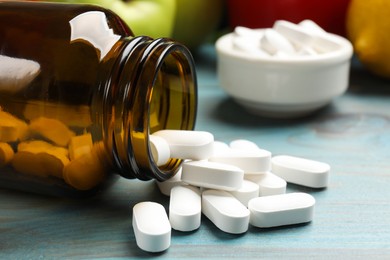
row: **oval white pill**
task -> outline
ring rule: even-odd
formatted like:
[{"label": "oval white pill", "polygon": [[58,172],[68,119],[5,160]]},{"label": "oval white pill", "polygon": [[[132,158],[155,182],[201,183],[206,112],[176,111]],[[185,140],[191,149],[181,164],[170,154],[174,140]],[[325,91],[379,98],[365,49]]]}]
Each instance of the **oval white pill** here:
[{"label": "oval white pill", "polygon": [[220,229],[225,232],[229,233],[238,234],[246,232],[248,229],[250,212],[241,202],[237,200],[234,196],[227,192],[219,190],[207,190],[202,193],[202,211],[204,215],[208,218]]},{"label": "oval white pill", "polygon": [[262,31],[258,30],[254,30],[250,28],[242,26],[238,26],[234,28],[234,32],[235,36],[248,37],[256,38],[259,39],[261,38],[263,34]]},{"label": "oval white pill", "polygon": [[252,150],[228,149],[223,153],[216,154],[209,158],[209,161],[223,163],[233,165],[242,169],[245,173],[250,172],[250,173],[259,172],[265,172],[270,170],[271,164],[270,162],[271,158],[271,152],[260,149]]},{"label": "oval white pill", "polygon": [[328,33],[325,30],[316,23],[313,21],[308,19],[304,19],[306,20],[301,21],[298,25],[305,28],[314,34],[323,34]]},{"label": "oval white pill", "polygon": [[283,35],[276,31],[272,29],[265,29],[263,37],[261,39],[261,48],[267,52],[272,55],[276,54],[278,52],[282,52],[288,54],[293,54],[295,53],[295,49],[294,47]]},{"label": "oval white pill", "polygon": [[170,148],[168,143],[165,139],[158,136],[150,135],[149,137],[151,153],[154,160],[157,166],[159,166],[163,165],[168,162],[171,156],[170,153]]},{"label": "oval white pill", "polygon": [[170,148],[170,154],[172,158],[187,159],[199,160],[206,159],[213,154],[213,147],[214,137],[211,133],[203,131],[177,130],[161,130],[153,133],[154,136],[158,136],[165,139],[168,143]]},{"label": "oval white pill", "polygon": [[227,150],[229,149],[229,145],[223,142],[219,141],[214,141],[213,148],[213,155],[223,153]]},{"label": "oval white pill", "polygon": [[274,23],[273,28],[275,30],[285,37],[294,44],[299,47],[304,46],[311,46],[313,39],[313,34],[307,29],[291,22],[283,20],[279,20]]},{"label": "oval white pill", "polygon": [[259,185],[251,181],[246,180],[244,179],[242,186],[240,189],[233,191],[228,192],[230,193],[235,197],[245,206],[247,206],[250,199],[260,196],[259,195]]},{"label": "oval white pill", "polygon": [[328,186],[328,177],[330,169],[329,165],[325,163],[307,159],[291,156],[284,155],[274,156],[271,160],[272,166],[272,172],[287,181],[287,182],[309,187],[316,188],[322,188]]},{"label": "oval white pill", "polygon": [[233,37],[232,42],[233,47],[238,50],[251,54],[261,57],[269,57],[268,53],[262,50],[258,39],[257,38],[236,36],[237,37]]},{"label": "oval white pill", "polygon": [[158,187],[161,193],[167,196],[170,196],[171,190],[173,187],[181,185],[186,185],[181,179],[182,168],[179,168],[178,172],[173,176],[169,179],[164,181],[156,181]]},{"label": "oval white pill", "polygon": [[255,198],[249,201],[248,208],[250,211],[250,224],[257,227],[264,228],[288,225],[308,222],[312,221],[315,202],[314,196],[304,193],[289,193],[287,194],[275,195]]},{"label": "oval white pill", "polygon": [[267,196],[271,195],[284,194],[286,191],[287,184],[285,180],[270,172],[265,172],[267,173],[259,174],[246,174],[245,173],[244,178],[251,181],[255,183],[259,186],[259,196]]},{"label": "oval white pill", "polygon": [[169,218],[172,228],[176,230],[183,231],[192,231],[200,227],[201,219],[201,193],[199,188],[188,185],[184,186],[178,186],[174,187],[171,191],[169,209]]},{"label": "oval white pill", "polygon": [[251,141],[244,139],[238,139],[230,142],[229,147],[233,149],[248,150],[256,150],[260,149],[257,145],[257,144]]},{"label": "oval white pill", "polygon": [[192,185],[202,187],[215,189],[228,190],[236,190],[241,188],[243,180],[244,172],[240,168],[230,165],[220,163],[204,161],[190,161],[182,163],[182,181]]},{"label": "oval white pill", "polygon": [[134,232],[137,245],[143,250],[150,252],[160,252],[165,250],[169,248],[171,239],[171,226],[164,208],[161,204],[156,203],[147,201],[148,202],[141,202],[137,204],[133,207],[133,213],[132,224]]}]

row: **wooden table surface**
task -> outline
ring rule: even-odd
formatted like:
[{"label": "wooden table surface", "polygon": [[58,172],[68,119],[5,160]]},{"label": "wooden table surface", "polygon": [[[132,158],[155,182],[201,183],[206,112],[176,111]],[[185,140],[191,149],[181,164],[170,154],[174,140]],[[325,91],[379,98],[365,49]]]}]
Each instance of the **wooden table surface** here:
[{"label": "wooden table surface", "polygon": [[160,202],[167,208],[169,199],[160,194],[153,181],[145,182],[121,179],[106,192],[85,200],[76,200],[49,197],[0,189],[0,259],[44,259],[65,258],[69,259],[122,258],[145,258],[152,257],[169,259],[176,258],[230,258],[249,259],[277,258],[364,259],[390,259],[390,82],[371,76],[354,61],[352,68],[350,86],[346,94],[336,99],[332,104],[315,114],[301,119],[289,120],[266,119],[249,114],[220,89],[216,73],[215,49],[210,45],[202,48],[196,58],[199,83],[199,108],[197,129],[212,132],[217,140],[228,142],[240,138],[250,139],[274,154],[286,154],[305,157],[330,163],[331,169],[329,188],[318,190],[288,184],[288,192],[301,191],[311,193],[316,199],[314,220],[308,224],[267,229],[251,228],[243,235],[233,235],[222,232],[203,216],[201,226],[198,230],[188,233],[173,231],[171,245],[167,251],[157,254],[146,253],[137,248],[131,224],[131,209],[135,203],[146,200]]}]

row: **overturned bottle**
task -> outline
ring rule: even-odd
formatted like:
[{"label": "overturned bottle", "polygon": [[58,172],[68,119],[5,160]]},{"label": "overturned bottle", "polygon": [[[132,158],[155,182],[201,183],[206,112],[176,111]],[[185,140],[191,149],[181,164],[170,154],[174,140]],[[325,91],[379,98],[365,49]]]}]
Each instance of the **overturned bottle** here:
[{"label": "overturned bottle", "polygon": [[190,130],[194,128],[197,102],[196,77],[193,59],[186,47],[169,39],[152,39],[146,36],[135,37],[125,23],[115,14],[98,6],[65,4],[20,2],[0,2],[0,187],[17,189],[55,195],[81,195],[100,189],[116,176],[129,178],[165,180],[173,176],[182,162],[177,159],[171,159],[163,165],[156,166],[149,143],[149,134],[162,129],[175,129]]}]

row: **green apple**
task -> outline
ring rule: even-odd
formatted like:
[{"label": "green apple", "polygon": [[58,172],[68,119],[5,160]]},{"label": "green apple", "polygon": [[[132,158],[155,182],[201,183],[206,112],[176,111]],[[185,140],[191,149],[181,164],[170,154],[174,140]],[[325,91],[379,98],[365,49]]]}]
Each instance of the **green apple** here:
[{"label": "green apple", "polygon": [[220,24],[224,12],[225,0],[176,0],[176,19],[175,19],[172,37],[176,40],[184,44],[191,49],[194,49],[204,42],[211,33],[217,29]]},{"label": "green apple", "polygon": [[[84,3],[100,5],[101,6],[112,11],[121,17],[131,29],[135,35],[146,35],[153,38],[166,37],[171,37],[175,20],[176,10],[176,0],[131,0],[127,1],[121,0],[48,0],[54,2],[79,3]],[[197,0],[193,1],[197,3]]]}]

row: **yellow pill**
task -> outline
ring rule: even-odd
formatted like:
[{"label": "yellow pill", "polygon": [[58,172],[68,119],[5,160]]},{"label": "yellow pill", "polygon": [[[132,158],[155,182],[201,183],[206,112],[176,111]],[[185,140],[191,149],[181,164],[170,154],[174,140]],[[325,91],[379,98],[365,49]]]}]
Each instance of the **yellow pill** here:
[{"label": "yellow pill", "polygon": [[25,139],[28,133],[28,126],[25,122],[21,120],[9,113],[4,111],[0,110],[0,141],[3,142],[14,142],[18,140],[22,140]]},{"label": "yellow pill", "polygon": [[79,157],[71,161],[65,166],[64,170],[63,177],[66,183],[79,190],[88,190],[93,188],[102,182],[106,174],[106,168],[98,154],[98,149],[101,149],[101,146],[97,144],[93,147],[89,153],[86,153]]},{"label": "yellow pill", "polygon": [[30,122],[30,130],[35,133],[37,133],[46,138],[54,143],[59,146],[63,146],[63,147],[67,146],[70,140],[76,134],[68,128],[65,124],[60,121],[56,119],[48,118],[44,117],[40,117],[35,119]]},{"label": "yellow pill", "polygon": [[14,155],[14,152],[12,148],[8,143],[0,142],[0,167],[2,167],[8,164],[12,159]]}]

